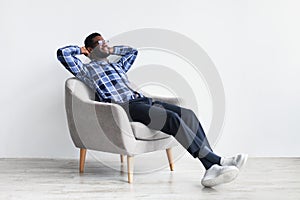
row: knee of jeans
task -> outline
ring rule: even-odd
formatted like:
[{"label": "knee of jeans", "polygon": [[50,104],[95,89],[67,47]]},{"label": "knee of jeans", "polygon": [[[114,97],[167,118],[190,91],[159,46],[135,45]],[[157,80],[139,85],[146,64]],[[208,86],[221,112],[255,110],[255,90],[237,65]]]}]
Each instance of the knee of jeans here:
[{"label": "knee of jeans", "polygon": [[183,113],[180,115],[185,116],[183,115],[188,116],[196,116],[193,110],[186,108],[184,108],[181,112]]},{"label": "knee of jeans", "polygon": [[188,110],[191,114],[195,115],[194,111],[192,109],[188,109]]}]

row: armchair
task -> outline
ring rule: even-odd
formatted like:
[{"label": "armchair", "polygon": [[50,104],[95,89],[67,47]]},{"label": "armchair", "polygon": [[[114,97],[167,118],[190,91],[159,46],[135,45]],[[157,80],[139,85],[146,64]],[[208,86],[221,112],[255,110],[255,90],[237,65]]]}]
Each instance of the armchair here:
[{"label": "armchair", "polygon": [[[65,85],[65,106],[69,130],[72,140],[75,146],[80,149],[80,160],[79,169],[80,173],[83,173],[87,149],[119,154],[121,155],[121,162],[125,161],[123,156],[127,156],[128,183],[132,183],[133,179],[133,159],[135,155],[160,150],[166,150],[171,172],[174,170],[171,152],[171,148],[178,145],[177,141],[171,136],[159,131],[151,129],[139,122],[130,122],[125,111],[120,105],[113,103],[100,102],[94,101],[94,92],[78,79],[74,77],[66,80]],[[175,104],[179,104],[181,102],[176,98],[148,96],[156,100],[164,101]]]}]

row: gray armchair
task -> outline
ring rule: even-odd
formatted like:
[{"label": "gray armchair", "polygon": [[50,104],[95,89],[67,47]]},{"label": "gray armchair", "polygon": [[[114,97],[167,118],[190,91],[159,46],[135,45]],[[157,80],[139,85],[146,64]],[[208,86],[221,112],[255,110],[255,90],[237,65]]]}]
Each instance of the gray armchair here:
[{"label": "gray armchair", "polygon": [[[65,105],[69,130],[70,134],[75,146],[80,149],[80,162],[79,169],[80,173],[83,173],[87,149],[113,153],[120,154],[122,164],[126,154],[127,158],[128,182],[131,183],[133,179],[133,166],[132,161],[135,155],[160,150],[166,150],[171,171],[173,171],[173,164],[171,152],[171,148],[179,144],[177,142],[173,137],[159,131],[151,129],[139,122],[130,122],[124,109],[118,104],[94,101],[94,92],[87,87],[84,83],[73,77],[66,80],[65,85]],[[176,98],[148,96],[155,100],[159,100],[179,105],[180,101]]]}]

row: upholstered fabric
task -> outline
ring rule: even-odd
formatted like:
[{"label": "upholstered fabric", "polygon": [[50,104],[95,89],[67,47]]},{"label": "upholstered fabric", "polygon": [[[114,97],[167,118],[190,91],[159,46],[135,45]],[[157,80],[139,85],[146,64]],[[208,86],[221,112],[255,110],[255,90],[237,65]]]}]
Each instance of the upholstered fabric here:
[{"label": "upholstered fabric", "polygon": [[[65,87],[65,105],[67,116],[69,130],[73,141],[76,147],[126,155],[133,155],[170,148],[178,144],[174,138],[160,131],[152,130],[140,122],[130,122],[124,109],[119,104],[100,102],[94,101],[94,92],[87,87],[84,83],[75,78],[70,78],[66,80]],[[157,97],[151,96],[151,98],[170,103],[178,104],[181,102],[176,98]]]}]

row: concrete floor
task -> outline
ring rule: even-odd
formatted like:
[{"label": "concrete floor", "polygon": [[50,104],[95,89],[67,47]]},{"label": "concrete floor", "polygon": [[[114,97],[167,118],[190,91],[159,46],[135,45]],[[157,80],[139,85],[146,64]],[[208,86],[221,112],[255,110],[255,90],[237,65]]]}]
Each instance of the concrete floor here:
[{"label": "concrete floor", "polygon": [[[176,199],[203,199],[207,200],[212,199],[216,200],[219,199],[241,199],[245,200],[252,199],[273,199],[287,200],[291,199],[296,200],[300,200],[300,158],[249,158],[246,166],[240,173],[238,178],[232,183],[221,185],[211,189],[202,187],[200,182],[203,175],[204,169],[197,160],[188,156],[184,156],[175,162],[175,171],[170,172],[167,165],[162,169],[153,172],[138,170],[151,163],[156,163],[155,158],[144,160],[136,165],[135,168],[138,173],[134,175],[134,184],[127,184],[127,174],[121,171],[126,171],[126,165],[122,166],[119,161],[119,156],[114,154],[110,154],[110,159],[104,162],[100,162],[93,158],[87,159],[85,172],[82,176],[78,172],[78,160],[66,159],[0,159],[0,200],[18,199],[27,200],[70,199],[74,200],[79,199]],[[134,159],[137,161],[138,157]]]}]

